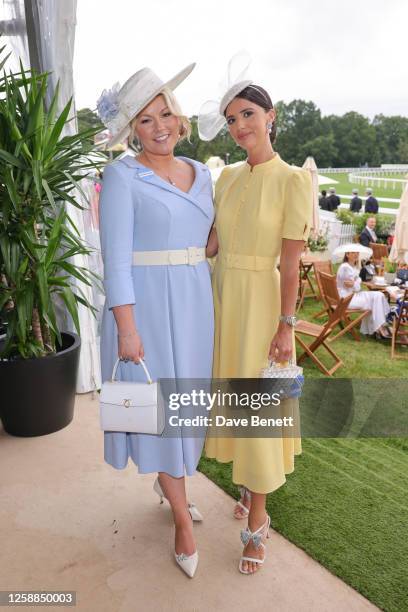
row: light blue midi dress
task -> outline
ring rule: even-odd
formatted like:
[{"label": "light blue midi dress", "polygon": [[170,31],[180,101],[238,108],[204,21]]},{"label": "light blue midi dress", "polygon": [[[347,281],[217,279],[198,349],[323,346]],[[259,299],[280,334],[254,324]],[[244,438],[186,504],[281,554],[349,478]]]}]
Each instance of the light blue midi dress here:
[{"label": "light blue midi dress", "polygon": [[[145,362],[153,379],[166,378],[210,378],[212,367],[214,316],[209,264],[205,260],[195,265],[132,265],[132,251],[172,250],[206,246],[214,215],[211,178],[208,168],[199,162],[184,158],[195,169],[195,181],[187,194],[167,182],[129,155],[108,165],[104,171],[100,203],[100,225],[101,247],[104,264],[104,283],[106,298],[103,313],[101,335],[101,365],[102,381],[110,379],[114,363],[118,356],[117,329],[112,307],[133,303],[136,324],[145,349]],[[130,456],[141,474],[162,471],[176,477],[194,474],[200,457],[204,441],[203,436],[189,437],[170,437],[122,432],[104,432],[104,460],[118,470],[126,468]],[[117,374],[119,380],[146,382],[142,367],[131,362],[120,362]]]}]

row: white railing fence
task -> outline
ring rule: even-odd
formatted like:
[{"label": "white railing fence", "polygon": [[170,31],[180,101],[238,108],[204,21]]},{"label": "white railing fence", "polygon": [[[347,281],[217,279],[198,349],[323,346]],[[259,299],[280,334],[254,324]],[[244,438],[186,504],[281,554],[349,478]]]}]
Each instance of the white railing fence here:
[{"label": "white railing fence", "polygon": [[351,243],[354,241],[354,237],[357,233],[357,230],[355,226],[351,224],[342,224],[340,229],[340,233],[338,246],[349,243]]},{"label": "white railing fence", "polygon": [[324,168],[318,168],[318,172],[322,174],[328,173],[332,174],[341,173],[356,173],[360,174],[367,173],[383,176],[385,175],[407,173],[408,171],[408,165],[404,164],[388,167],[386,165],[379,167],[358,167],[330,168],[332,167]]},{"label": "white railing fence", "polygon": [[382,187],[386,188],[390,187],[394,190],[398,188],[404,187],[408,180],[407,178],[403,179],[399,178],[395,178],[385,177],[380,174],[376,175],[369,173],[362,173],[348,173],[348,180],[350,183],[359,184],[372,187]]}]

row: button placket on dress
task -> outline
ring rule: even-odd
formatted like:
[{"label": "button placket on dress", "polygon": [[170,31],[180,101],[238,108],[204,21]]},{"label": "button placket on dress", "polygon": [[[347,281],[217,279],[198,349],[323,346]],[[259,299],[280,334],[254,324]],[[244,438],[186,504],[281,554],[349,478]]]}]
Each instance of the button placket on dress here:
[{"label": "button placket on dress", "polygon": [[229,251],[231,257],[233,260],[236,253],[236,248],[237,230],[239,218],[242,209],[242,205],[246,203],[245,196],[245,191],[248,189],[249,183],[252,177],[252,170],[249,171],[249,176],[247,180],[243,189],[235,217],[234,223],[232,229],[231,243],[231,247]]}]

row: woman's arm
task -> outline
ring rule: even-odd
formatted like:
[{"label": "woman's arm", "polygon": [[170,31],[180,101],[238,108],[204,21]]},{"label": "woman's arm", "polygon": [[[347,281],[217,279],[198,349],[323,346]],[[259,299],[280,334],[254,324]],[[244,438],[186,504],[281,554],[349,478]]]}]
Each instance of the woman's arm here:
[{"label": "woman's arm", "polygon": [[118,332],[118,356],[123,359],[128,359],[134,362],[138,363],[140,358],[144,358],[144,348],[140,337],[137,331],[132,304],[127,304],[114,307],[112,309],[116,321]]},{"label": "woman's arm", "polygon": [[131,268],[132,264],[134,221],[133,203],[128,183],[116,167],[106,166],[100,200],[100,228],[101,248],[104,266],[104,283],[107,307],[113,312],[117,326],[118,336],[118,357],[138,362],[143,355],[143,348],[141,340],[137,332],[133,312],[133,306],[135,298]]},{"label": "woman's arm", "polygon": [[206,249],[206,256],[209,258],[215,256],[218,252],[218,240],[215,226],[214,224],[210,232]]},{"label": "woman's arm", "polygon": [[[341,287],[342,286],[349,289],[355,289],[356,276],[353,271],[348,264],[342,264],[339,269],[337,273],[337,285]],[[359,291],[359,284],[357,289]]]},{"label": "woman's arm", "polygon": [[[304,248],[304,240],[299,240],[283,239],[280,260],[281,311],[281,314],[285,316],[293,316],[295,313],[298,289],[299,277],[299,263],[301,254]],[[270,345],[269,358],[279,362],[287,361],[292,358],[293,348],[293,330],[291,326],[284,322],[280,322],[276,333]]]}]

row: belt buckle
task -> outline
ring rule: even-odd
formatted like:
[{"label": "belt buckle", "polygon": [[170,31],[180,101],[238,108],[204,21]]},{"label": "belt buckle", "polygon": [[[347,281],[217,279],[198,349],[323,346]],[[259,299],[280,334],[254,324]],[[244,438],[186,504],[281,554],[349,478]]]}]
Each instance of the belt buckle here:
[{"label": "belt buckle", "polygon": [[193,246],[194,247],[188,247],[187,249],[188,261],[188,265],[195,265],[197,264],[198,256],[198,248]]}]

